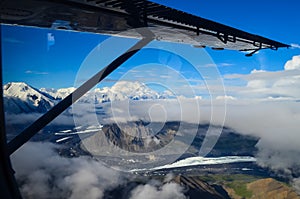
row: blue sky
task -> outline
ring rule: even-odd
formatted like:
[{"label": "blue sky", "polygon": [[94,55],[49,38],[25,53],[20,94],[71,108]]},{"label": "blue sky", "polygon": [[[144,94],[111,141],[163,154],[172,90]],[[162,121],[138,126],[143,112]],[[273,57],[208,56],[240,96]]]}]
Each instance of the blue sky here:
[{"label": "blue sky", "polygon": [[[98,44],[110,38],[106,36],[87,33],[79,33],[42,29],[37,29],[7,26],[2,26],[3,74],[4,83],[15,81],[23,81],[38,88],[44,87],[51,88],[71,87],[78,79],[78,72],[86,59]],[[289,44],[300,44],[300,23],[297,14],[300,2],[292,0],[282,1],[273,1],[269,0],[261,1],[254,0],[247,4],[243,1],[224,1],[220,0],[202,1],[188,0],[184,1],[164,0],[153,0],[157,2],[169,6],[246,31],[260,35]],[[119,78],[142,81],[143,77],[149,81],[153,76],[153,81],[157,81],[158,75],[163,76],[163,73],[170,74],[170,70],[176,70],[188,80],[201,79],[202,77],[195,75],[194,69],[182,59],[178,58],[173,53],[147,48],[136,55],[107,78],[106,82],[99,86],[110,86]],[[227,50],[219,52],[207,49],[206,51],[218,68],[222,76],[233,74],[248,74],[254,70],[278,71],[283,70],[286,62],[296,55],[300,55],[300,48],[293,48],[289,49],[281,49],[277,51],[265,50],[249,58],[245,57],[243,53]],[[135,42],[135,40],[117,40],[115,44],[106,49],[103,55],[95,60],[93,69],[88,72],[89,75],[98,70]],[[191,54],[203,51],[184,45],[175,45],[171,48],[183,48]],[[156,65],[157,70],[145,71],[149,64]],[[134,69],[142,64],[147,67],[139,67],[139,74],[133,73]],[[172,65],[173,69],[160,67],[161,64]],[[234,81],[227,81],[228,84],[238,84]],[[197,84],[196,81],[190,81],[190,85]],[[51,44],[52,35],[55,41]]]}]

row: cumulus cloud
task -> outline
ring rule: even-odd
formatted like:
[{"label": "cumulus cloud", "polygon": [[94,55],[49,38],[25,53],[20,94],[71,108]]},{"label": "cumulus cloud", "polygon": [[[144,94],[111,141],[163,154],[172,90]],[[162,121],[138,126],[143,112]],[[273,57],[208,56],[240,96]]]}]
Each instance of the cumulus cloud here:
[{"label": "cumulus cloud", "polygon": [[44,143],[28,142],[21,148],[12,155],[12,161],[18,182],[20,186],[20,190],[24,198],[59,198],[82,199],[82,198],[97,199],[102,198],[104,191],[109,188],[114,187],[123,182],[119,173],[102,165],[100,162],[96,161],[89,157],[68,158],[59,156],[56,150],[58,146],[48,143]]},{"label": "cumulus cloud", "polygon": [[282,98],[286,98],[297,100],[300,98],[300,91],[299,87],[300,81],[300,55],[294,56],[291,60],[287,61],[284,67],[286,70],[278,71],[274,71],[254,70],[249,74],[237,74],[225,75],[225,81],[240,80],[245,82],[246,86],[242,86],[228,87],[225,88],[227,92],[233,93],[233,95],[240,99],[246,99],[244,98],[252,99],[254,98],[259,99]]},{"label": "cumulus cloud", "polygon": [[292,59],[292,60],[287,61],[287,62],[284,67],[286,69],[284,70],[289,70],[300,69],[300,55],[296,55],[298,56],[294,56]]},{"label": "cumulus cloud", "polygon": [[245,87],[226,88],[240,99],[233,104],[232,103],[227,106],[225,125],[233,128],[239,132],[257,136],[261,138],[258,144],[257,163],[264,167],[268,167],[279,175],[290,178],[295,189],[299,191],[299,178],[293,179],[300,176],[300,160],[299,162],[300,152],[299,145],[300,135],[298,131],[300,119],[300,111],[299,107],[300,91],[299,87],[300,83],[300,56],[295,56],[284,65],[285,70],[272,72],[255,70],[246,75],[228,75],[227,78],[233,78],[241,79],[247,82]]},{"label": "cumulus cloud", "polygon": [[300,176],[300,162],[296,160],[300,155],[300,151],[296,150],[282,148],[281,150],[277,150],[281,147],[274,147],[275,143],[266,143],[266,140],[263,141],[258,143],[257,147],[258,147],[259,151],[257,155],[257,163],[261,166],[269,168],[273,171],[279,174],[280,176],[285,177],[293,178],[293,176]]},{"label": "cumulus cloud", "polygon": [[183,195],[183,190],[184,188],[179,185],[175,183],[170,182],[170,183],[165,184],[162,186],[158,187],[150,184],[142,185],[139,186],[134,189],[131,194],[132,194],[130,199],[141,199],[139,198],[148,199],[155,199],[159,198],[168,199],[184,199],[186,198],[184,194]]},{"label": "cumulus cloud", "polygon": [[[43,143],[39,142],[28,142],[11,156],[12,163],[14,168],[21,193],[24,199],[36,198],[43,199],[53,198],[76,199],[100,199],[104,197],[105,191],[110,191],[120,186],[126,185],[129,176],[115,170],[106,167],[98,161],[90,157],[84,156],[73,158],[62,157],[58,153],[59,146],[47,142]],[[163,198],[164,199],[181,199],[186,198],[184,195],[184,188],[178,184],[170,182],[173,176],[167,175],[166,179],[162,182],[150,180],[146,184],[140,185],[134,188],[130,193],[125,193],[132,199],[142,198],[149,199]]]}]

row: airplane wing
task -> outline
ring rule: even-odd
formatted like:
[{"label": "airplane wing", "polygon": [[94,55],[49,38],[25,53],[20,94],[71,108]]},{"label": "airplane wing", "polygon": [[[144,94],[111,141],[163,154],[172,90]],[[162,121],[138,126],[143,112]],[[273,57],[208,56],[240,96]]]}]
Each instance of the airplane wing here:
[{"label": "airplane wing", "polygon": [[234,28],[181,11],[146,0],[46,0],[29,0],[25,1],[19,0],[4,0],[2,4],[1,13],[1,22],[3,23],[30,26],[34,26],[52,28],[71,29],[77,31],[82,31],[112,35],[124,37],[133,37],[137,38],[142,37],[133,29],[147,27],[154,33],[154,39],[159,40],[191,44],[197,47],[211,47],[216,50],[225,49],[229,49],[243,51],[252,51],[251,55],[255,52],[261,49],[271,49],[276,50],[281,47],[290,47],[288,45]]}]

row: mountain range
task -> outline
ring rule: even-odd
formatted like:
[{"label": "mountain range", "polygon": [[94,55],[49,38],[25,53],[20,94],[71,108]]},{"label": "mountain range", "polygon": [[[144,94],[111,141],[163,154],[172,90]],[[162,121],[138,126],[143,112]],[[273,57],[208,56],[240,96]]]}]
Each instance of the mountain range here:
[{"label": "mountain range", "polygon": [[[72,87],[68,88],[55,89],[51,88],[51,89],[44,88],[38,89],[31,86],[23,82],[12,82],[4,85],[3,90],[4,98],[4,102],[5,112],[18,114],[19,113],[24,113],[37,112],[42,113],[47,111],[64,98],[73,92],[76,88]],[[96,104],[114,101],[128,100],[142,100],[165,99],[173,98],[176,97],[171,94],[172,93],[167,91],[162,93],[159,93],[140,82],[120,81],[111,87],[97,88],[88,92],[82,97],[77,101],[83,103],[96,103]]]}]

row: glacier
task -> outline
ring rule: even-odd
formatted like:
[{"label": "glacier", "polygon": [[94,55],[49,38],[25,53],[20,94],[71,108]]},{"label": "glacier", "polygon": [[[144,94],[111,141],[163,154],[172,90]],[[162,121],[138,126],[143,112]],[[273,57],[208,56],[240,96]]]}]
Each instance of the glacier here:
[{"label": "glacier", "polygon": [[233,163],[250,162],[256,162],[256,158],[249,156],[232,156],[212,157],[205,157],[200,156],[196,157],[191,157],[177,161],[173,163],[148,169],[137,169],[131,170],[131,172],[135,172],[148,170],[152,171],[164,169],[170,169],[177,168],[195,166],[204,165],[208,165],[227,164]]}]

